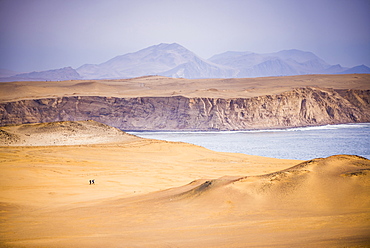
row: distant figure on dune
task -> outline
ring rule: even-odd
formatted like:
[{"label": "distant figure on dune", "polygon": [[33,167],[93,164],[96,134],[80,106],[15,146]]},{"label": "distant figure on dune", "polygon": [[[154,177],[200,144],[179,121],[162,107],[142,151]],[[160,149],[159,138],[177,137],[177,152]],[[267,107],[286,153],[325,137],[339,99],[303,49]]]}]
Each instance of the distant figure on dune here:
[{"label": "distant figure on dune", "polygon": [[93,179],[94,180],[89,180],[90,185],[93,184],[95,184],[95,180]]}]

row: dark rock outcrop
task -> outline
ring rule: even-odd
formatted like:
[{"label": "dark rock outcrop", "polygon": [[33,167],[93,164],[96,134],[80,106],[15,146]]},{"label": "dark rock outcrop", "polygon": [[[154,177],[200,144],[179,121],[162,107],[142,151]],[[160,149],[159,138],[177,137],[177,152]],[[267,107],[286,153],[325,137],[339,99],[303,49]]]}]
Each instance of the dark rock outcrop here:
[{"label": "dark rock outcrop", "polygon": [[125,130],[239,130],[277,128],[346,123],[370,122],[370,90],[339,90],[312,88],[300,88],[277,95],[270,95],[248,98],[223,99],[219,98],[188,98],[180,96],[168,97],[148,97],[124,98],[89,96],[79,96],[15,101],[0,104],[0,125],[44,122],[65,121],[93,120]]}]

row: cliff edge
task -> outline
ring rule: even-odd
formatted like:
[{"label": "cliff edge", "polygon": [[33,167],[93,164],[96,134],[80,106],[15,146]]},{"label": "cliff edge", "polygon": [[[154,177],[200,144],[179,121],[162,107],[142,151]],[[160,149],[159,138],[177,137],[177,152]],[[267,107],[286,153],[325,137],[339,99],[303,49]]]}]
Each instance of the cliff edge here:
[{"label": "cliff edge", "polygon": [[210,98],[177,96],[167,97],[127,97],[123,98],[100,96],[72,96],[23,100],[0,103],[0,125],[64,121],[94,120],[123,130],[238,130],[274,128],[283,128],[305,126],[347,123],[370,122],[370,90],[338,90],[314,87],[303,87],[287,91],[279,94],[245,98]]}]

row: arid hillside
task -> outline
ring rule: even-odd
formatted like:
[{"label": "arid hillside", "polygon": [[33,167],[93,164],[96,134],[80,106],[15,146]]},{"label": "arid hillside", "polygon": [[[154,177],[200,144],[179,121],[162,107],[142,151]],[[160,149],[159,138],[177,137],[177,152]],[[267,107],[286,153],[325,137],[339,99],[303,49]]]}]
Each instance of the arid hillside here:
[{"label": "arid hillside", "polygon": [[307,75],[302,76],[244,79],[205,79],[199,80],[177,79],[154,76],[125,80],[99,81],[28,82],[1,83],[0,125],[44,122],[93,120],[125,130],[238,130],[268,128],[277,128],[345,123],[370,122],[370,75]]},{"label": "arid hillside", "polygon": [[[366,247],[370,241],[370,161],[359,156],[342,155],[313,159],[309,161],[285,160],[239,154],[214,152],[201,147],[183,143],[169,142],[138,138],[97,122],[64,122],[1,127],[1,140],[0,194],[1,204],[0,247],[232,247]],[[11,137],[15,138],[16,143],[8,144]],[[100,139],[92,138],[96,134]]]}]

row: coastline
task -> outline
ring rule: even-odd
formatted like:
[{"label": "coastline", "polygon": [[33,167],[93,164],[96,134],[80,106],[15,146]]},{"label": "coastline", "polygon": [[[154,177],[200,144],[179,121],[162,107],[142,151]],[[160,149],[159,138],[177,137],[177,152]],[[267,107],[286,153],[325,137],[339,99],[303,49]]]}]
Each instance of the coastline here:
[{"label": "coastline", "polygon": [[234,130],[130,130],[120,129],[123,131],[131,134],[142,133],[236,133],[241,132],[239,133],[258,132],[269,132],[292,131],[302,131],[314,129],[324,129],[337,128],[356,127],[356,125],[362,126],[360,125],[370,125],[370,122],[363,122],[359,123],[347,123],[333,124],[315,125],[311,125],[295,127],[277,128],[256,129]]},{"label": "coastline", "polygon": [[232,152],[285,159],[294,159],[307,160],[316,157],[326,157],[337,154],[347,154],[358,155],[370,159],[370,123],[357,123],[355,124],[349,124],[331,125],[286,129],[257,130],[249,131],[229,131],[207,132],[128,132],[140,137],[154,139],[176,142],[184,142],[202,146],[215,151],[222,152]]}]

